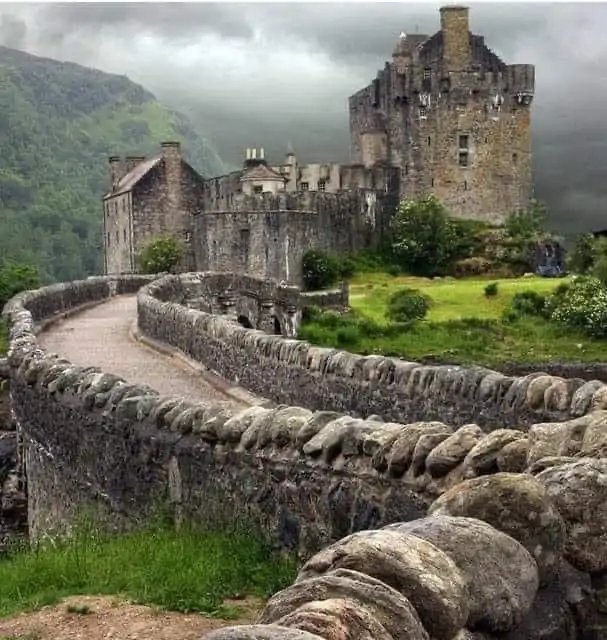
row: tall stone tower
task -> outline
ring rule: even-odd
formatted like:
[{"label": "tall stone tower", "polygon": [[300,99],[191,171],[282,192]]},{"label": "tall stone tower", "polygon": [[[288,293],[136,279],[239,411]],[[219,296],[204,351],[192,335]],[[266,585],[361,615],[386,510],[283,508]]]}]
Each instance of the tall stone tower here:
[{"label": "tall stone tower", "polygon": [[449,6],[440,9],[440,31],[431,36],[401,34],[392,56],[370,85],[349,98],[352,161],[369,167],[379,163],[386,163],[400,168],[399,195],[403,198],[414,198],[430,193],[435,194],[454,216],[480,219],[498,224],[514,211],[526,208],[533,196],[531,160],[530,111],[535,89],[534,66],[526,64],[507,65],[485,45],[484,36],[472,35],[469,28],[469,11],[467,7]]}]

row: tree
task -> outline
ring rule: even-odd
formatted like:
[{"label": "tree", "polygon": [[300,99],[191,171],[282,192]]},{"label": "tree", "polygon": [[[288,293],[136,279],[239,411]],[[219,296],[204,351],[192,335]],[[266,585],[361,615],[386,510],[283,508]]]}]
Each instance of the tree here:
[{"label": "tree", "polygon": [[453,260],[458,259],[458,250],[462,243],[462,227],[457,227],[450,219],[443,205],[431,194],[419,200],[411,200],[401,202],[392,221],[392,249],[403,268],[413,274],[425,276],[443,274]]},{"label": "tree", "polygon": [[544,204],[534,200],[531,204],[528,209],[511,214],[506,220],[505,227],[508,234],[512,239],[525,240],[530,240],[539,236],[542,232],[546,217],[546,208]]},{"label": "tree", "polygon": [[569,266],[570,270],[577,274],[588,274],[592,269],[594,265],[596,257],[597,241],[591,233],[577,235],[574,246],[569,256]]},{"label": "tree", "polygon": [[141,272],[147,274],[151,274],[172,271],[179,263],[182,257],[182,250],[177,240],[171,236],[159,236],[149,243],[140,253],[138,259]]},{"label": "tree", "polygon": [[38,289],[41,285],[41,281],[38,271],[34,266],[27,264],[11,262],[6,262],[0,269],[0,309],[14,296],[23,291],[27,290]]}]

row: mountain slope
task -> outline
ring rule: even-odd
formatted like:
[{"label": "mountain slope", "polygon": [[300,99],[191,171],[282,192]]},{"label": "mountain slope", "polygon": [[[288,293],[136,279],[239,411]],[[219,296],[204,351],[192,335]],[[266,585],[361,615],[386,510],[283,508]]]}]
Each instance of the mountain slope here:
[{"label": "mountain slope", "polygon": [[100,272],[101,263],[101,197],[108,187],[107,156],[157,152],[159,143],[165,140],[181,140],[186,158],[202,175],[218,175],[224,172],[223,163],[212,147],[192,126],[186,118],[157,101],[155,96],[127,78],[76,65],[38,57],[0,46],[0,261],[11,259],[36,263],[45,281],[73,279]]}]

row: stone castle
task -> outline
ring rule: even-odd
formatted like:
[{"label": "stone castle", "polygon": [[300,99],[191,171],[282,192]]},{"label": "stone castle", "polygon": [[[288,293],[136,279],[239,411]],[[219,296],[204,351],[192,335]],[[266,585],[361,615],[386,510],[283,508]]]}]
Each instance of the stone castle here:
[{"label": "stone castle", "polygon": [[391,58],[370,85],[350,97],[351,164],[301,164],[290,150],[283,163],[269,164],[262,149],[247,148],[243,168],[224,176],[204,179],[182,157],[179,142],[163,142],[161,153],[153,157],[110,157],[111,189],[104,198],[105,273],[110,274],[137,272],[137,255],[156,235],[177,235],[186,249],[182,270],[232,271],[300,284],[302,254],[311,247],[345,253],[380,243],[399,200],[435,193],[453,215],[501,223],[508,214],[526,207],[533,196],[531,165],[530,111],[534,93],[534,66],[523,64],[507,65],[484,44],[484,37],[470,34],[468,8],[451,6],[440,9],[441,29],[432,36],[401,34]]}]

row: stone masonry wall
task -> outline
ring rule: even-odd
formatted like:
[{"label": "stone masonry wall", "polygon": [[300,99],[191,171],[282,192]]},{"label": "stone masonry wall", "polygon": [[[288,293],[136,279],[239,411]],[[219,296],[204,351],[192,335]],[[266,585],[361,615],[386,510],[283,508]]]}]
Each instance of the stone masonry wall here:
[{"label": "stone masonry wall", "polygon": [[[74,515],[89,506],[106,515],[111,524],[122,527],[143,517],[162,500],[168,500],[178,517],[201,518],[207,525],[246,515],[258,521],[284,548],[298,550],[307,561],[293,586],[272,597],[256,626],[222,630],[207,637],[216,639],[305,638],[389,639],[508,638],[512,640],[602,638],[606,628],[601,614],[607,558],[604,488],[607,481],[607,411],[596,410],[568,421],[532,425],[528,430],[498,429],[486,435],[477,424],[451,425],[445,422],[385,423],[375,415],[363,420],[332,412],[293,406],[254,407],[235,413],[223,404],[193,404],[182,398],[167,398],[92,367],[78,367],[38,347],[35,326],[70,308],[136,290],[145,278],[98,278],[50,287],[16,296],[4,309],[10,326],[11,402],[22,444],[28,484],[30,535],[35,538],[68,529]],[[173,315],[196,323],[199,313],[151,298],[149,290],[165,291],[173,279],[167,277],[143,290],[139,300],[169,320]],[[233,324],[216,317],[217,328]]]},{"label": "stone masonry wall", "polygon": [[602,382],[560,378],[539,373],[519,378],[507,376],[481,367],[429,366],[381,356],[361,356],[338,350],[316,347],[302,341],[290,340],[243,328],[222,318],[169,302],[171,289],[175,286],[176,276],[167,276],[143,288],[138,295],[138,320],[140,329],[149,336],[169,343],[195,359],[256,394],[276,402],[304,406],[314,410],[347,412],[363,417],[375,414],[386,420],[406,423],[421,420],[439,420],[459,426],[473,421],[488,431],[500,427],[526,428],[536,422],[554,422],[582,416],[591,410],[607,408],[607,388]]}]

